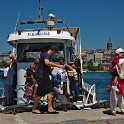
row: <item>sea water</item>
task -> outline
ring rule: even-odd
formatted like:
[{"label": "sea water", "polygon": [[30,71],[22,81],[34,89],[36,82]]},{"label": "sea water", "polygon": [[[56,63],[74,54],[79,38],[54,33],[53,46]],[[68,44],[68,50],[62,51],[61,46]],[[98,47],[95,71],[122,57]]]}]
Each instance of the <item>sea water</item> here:
[{"label": "sea water", "polygon": [[110,72],[87,72],[83,74],[84,80],[84,82],[90,84],[91,85],[95,84],[96,88],[96,100],[109,100],[109,93],[107,91],[109,84],[110,84],[111,76],[109,73]]},{"label": "sea water", "polygon": [[[99,100],[109,100],[109,92],[108,94],[107,89],[108,87],[110,82],[111,76],[108,72],[85,72],[83,75],[84,79],[84,83],[85,82],[91,85],[95,84],[96,86],[96,99]],[[0,88],[3,88],[3,79],[0,79]],[[1,73],[0,71],[0,75],[3,75],[2,71]]]}]

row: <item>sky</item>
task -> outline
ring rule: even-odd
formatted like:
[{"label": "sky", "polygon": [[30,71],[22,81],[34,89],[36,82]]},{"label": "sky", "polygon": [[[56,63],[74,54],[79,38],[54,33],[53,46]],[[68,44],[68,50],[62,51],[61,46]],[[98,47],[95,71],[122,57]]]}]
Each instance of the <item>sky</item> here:
[{"label": "sky", "polygon": [[[80,32],[82,45],[82,49],[106,49],[109,38],[111,38],[112,43],[113,45],[113,49],[115,49],[119,46],[123,48],[124,48],[124,0],[41,0],[41,7],[43,7],[44,15],[44,19],[47,19],[48,14],[51,13],[55,14],[57,19],[67,20],[66,21],[69,27],[78,27],[80,28]],[[20,12],[19,21],[28,21],[31,16],[33,20],[38,20],[38,0],[0,0],[0,53],[7,52],[13,49],[12,48],[8,43],[7,45],[7,39],[8,35],[14,31],[17,20],[19,14]]]}]

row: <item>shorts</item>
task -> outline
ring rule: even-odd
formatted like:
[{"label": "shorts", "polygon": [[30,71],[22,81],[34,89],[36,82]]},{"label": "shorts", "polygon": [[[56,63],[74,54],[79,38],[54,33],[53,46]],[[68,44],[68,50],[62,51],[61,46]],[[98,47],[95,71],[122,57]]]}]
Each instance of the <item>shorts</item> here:
[{"label": "shorts", "polygon": [[111,70],[110,68],[110,74],[113,76],[119,76],[116,68],[112,68]]},{"label": "shorts", "polygon": [[49,92],[54,92],[54,89],[52,83],[50,79],[38,78],[36,80],[38,84],[37,91],[37,96],[46,96],[44,95],[51,93]]},{"label": "shorts", "polygon": [[60,94],[60,92],[59,88],[55,87],[54,88],[54,93],[55,95]]},{"label": "shorts", "polygon": [[114,71],[113,74],[113,76],[119,76],[117,71]]}]

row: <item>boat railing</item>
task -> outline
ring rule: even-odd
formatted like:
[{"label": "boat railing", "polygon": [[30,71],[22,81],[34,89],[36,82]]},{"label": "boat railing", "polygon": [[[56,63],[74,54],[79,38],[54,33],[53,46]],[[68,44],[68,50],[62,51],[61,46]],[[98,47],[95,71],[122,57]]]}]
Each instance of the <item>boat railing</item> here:
[{"label": "boat railing", "polygon": [[90,94],[91,94],[93,98],[92,97],[92,102],[95,103],[96,101],[96,97],[95,84],[91,85],[87,84],[88,83],[83,82],[83,89],[84,89],[88,92],[85,102],[86,105],[88,102],[88,101]]}]

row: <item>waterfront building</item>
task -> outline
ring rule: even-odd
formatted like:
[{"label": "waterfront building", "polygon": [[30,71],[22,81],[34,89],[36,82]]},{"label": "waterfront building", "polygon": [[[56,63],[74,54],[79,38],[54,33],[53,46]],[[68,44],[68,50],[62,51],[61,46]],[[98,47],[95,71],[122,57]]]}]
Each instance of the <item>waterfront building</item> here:
[{"label": "waterfront building", "polygon": [[0,56],[0,62],[5,61],[10,61],[10,57],[9,59],[10,53],[2,53]]},{"label": "waterfront building", "polygon": [[102,63],[103,57],[103,53],[94,53],[94,62],[100,64]]}]

